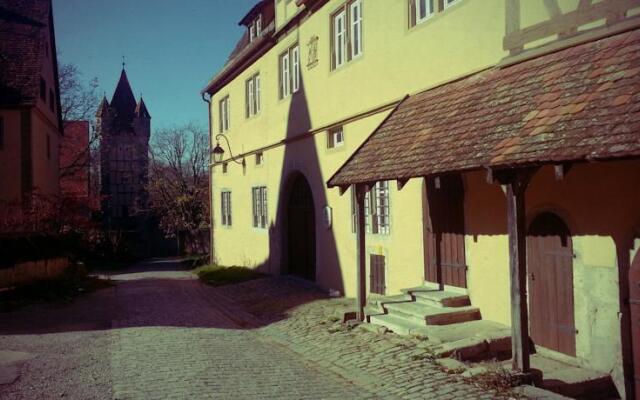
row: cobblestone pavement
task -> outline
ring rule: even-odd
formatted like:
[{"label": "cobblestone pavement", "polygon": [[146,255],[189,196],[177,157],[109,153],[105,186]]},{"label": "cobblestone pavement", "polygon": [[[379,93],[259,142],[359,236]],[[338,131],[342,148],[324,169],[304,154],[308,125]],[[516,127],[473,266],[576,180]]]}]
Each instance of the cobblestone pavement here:
[{"label": "cobblestone pavement", "polygon": [[202,285],[187,271],[177,270],[175,263],[141,265],[136,271],[112,277],[118,285],[80,298],[70,305],[39,305],[0,315],[0,349],[31,353],[36,357],[26,363],[17,382],[0,386],[0,399],[39,399],[62,398],[85,399],[274,399],[493,398],[492,394],[448,376],[426,359],[417,342],[412,345],[394,335],[380,335],[358,329],[348,330],[331,320],[333,309],[346,301],[324,299],[323,294],[312,287],[291,279],[267,278],[232,286],[214,288]]}]

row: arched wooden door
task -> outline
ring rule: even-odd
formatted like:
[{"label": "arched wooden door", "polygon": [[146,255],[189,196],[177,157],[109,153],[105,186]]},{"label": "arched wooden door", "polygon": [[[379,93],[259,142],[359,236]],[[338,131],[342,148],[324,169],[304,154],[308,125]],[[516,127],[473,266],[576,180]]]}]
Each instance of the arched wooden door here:
[{"label": "arched wooden door", "polygon": [[316,250],[315,227],[315,212],[312,193],[309,185],[306,179],[302,175],[298,175],[292,185],[289,198],[287,211],[288,215],[288,229],[287,236],[288,258],[288,273],[298,276],[308,280],[315,281],[316,275]]},{"label": "arched wooden door", "polygon": [[530,299],[529,311],[530,315],[530,335],[535,344],[572,356],[576,356],[575,339],[576,335],[574,313],[573,278],[573,252],[571,234],[567,226],[561,218],[555,214],[546,212],[537,216],[532,222],[529,228],[527,238],[528,276]]},{"label": "arched wooden door", "polygon": [[465,247],[464,236],[465,232],[464,219],[464,190],[461,175],[447,175],[436,178],[430,178],[427,182],[427,195],[429,210],[429,224],[426,238],[427,254],[425,262],[425,280],[463,288],[467,288]]},{"label": "arched wooden door", "polygon": [[640,250],[635,256],[630,269],[629,274],[630,305],[631,313],[631,329],[633,353],[633,360],[635,380],[635,399],[640,400]]}]

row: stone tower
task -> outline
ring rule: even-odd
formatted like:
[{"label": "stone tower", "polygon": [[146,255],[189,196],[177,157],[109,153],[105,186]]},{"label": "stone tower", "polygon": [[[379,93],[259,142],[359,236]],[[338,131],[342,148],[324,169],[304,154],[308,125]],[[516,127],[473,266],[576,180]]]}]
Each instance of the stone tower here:
[{"label": "stone tower", "polygon": [[104,97],[97,111],[97,129],[100,139],[101,194],[102,198],[102,209],[105,221],[111,228],[133,230],[138,229],[147,208],[148,198],[146,187],[148,179],[150,124],[151,117],[142,98],[137,103],[125,72],[124,67],[110,104]]}]

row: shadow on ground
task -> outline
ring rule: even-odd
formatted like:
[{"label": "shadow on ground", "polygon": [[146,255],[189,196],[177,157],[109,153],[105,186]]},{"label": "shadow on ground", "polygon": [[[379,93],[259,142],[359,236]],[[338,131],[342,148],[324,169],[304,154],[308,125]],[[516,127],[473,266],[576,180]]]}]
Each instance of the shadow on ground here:
[{"label": "shadow on ground", "polygon": [[119,328],[152,327],[211,328],[224,329],[255,329],[287,318],[290,311],[303,304],[326,298],[326,294],[313,284],[297,278],[272,276],[232,285],[213,287],[202,284],[189,269],[190,264],[176,259],[158,259],[135,264],[122,271],[100,274],[103,278],[113,280],[114,286],[79,297],[71,303],[49,303],[30,306],[14,311],[0,314],[0,335],[33,334],[106,330]]}]

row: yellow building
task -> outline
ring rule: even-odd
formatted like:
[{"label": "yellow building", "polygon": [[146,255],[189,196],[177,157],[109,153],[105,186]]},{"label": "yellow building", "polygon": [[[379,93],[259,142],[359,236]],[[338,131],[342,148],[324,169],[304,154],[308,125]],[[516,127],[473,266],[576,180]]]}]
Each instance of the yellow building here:
[{"label": "yellow building", "polygon": [[[55,40],[51,2],[47,0],[12,1],[3,2],[4,11],[0,18],[3,27],[0,33],[0,218],[10,205],[19,205],[29,201],[34,192],[46,195],[59,195],[59,145],[62,135],[62,129]],[[3,217],[16,217],[13,209]]]},{"label": "yellow building", "polygon": [[[633,399],[633,340],[640,337],[631,320],[629,271],[640,226],[640,184],[639,93],[637,46],[638,2],[617,0],[586,1],[452,0],[263,0],[240,21],[248,29],[224,67],[202,92],[209,95],[212,147],[225,150],[221,162],[212,166],[212,251],[218,264],[251,266],[270,273],[298,275],[351,298],[357,296],[362,310],[369,295],[394,295],[418,287],[465,296],[471,305],[464,314],[512,326],[514,367],[529,371],[528,334],[538,348],[563,361],[610,374],[619,394]],[[375,320],[393,327],[393,316],[385,315]]]}]

